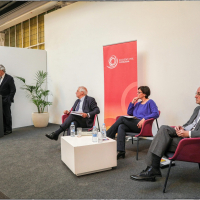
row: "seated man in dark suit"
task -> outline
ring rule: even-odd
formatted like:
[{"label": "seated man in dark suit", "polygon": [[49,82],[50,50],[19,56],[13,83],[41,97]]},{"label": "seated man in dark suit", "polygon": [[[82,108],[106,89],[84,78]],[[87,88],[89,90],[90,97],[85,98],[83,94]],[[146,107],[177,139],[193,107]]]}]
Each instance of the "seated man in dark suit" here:
[{"label": "seated man in dark suit", "polygon": [[[54,132],[50,133],[51,134],[46,134],[46,137],[53,140],[58,140],[58,137],[60,133],[64,131],[68,128],[68,133],[66,134],[70,135],[70,128],[71,122],[74,122],[75,128],[79,127],[86,128],[92,128],[95,115],[100,113],[100,111],[94,98],[92,97],[87,96],[87,92],[88,93],[86,88],[82,86],[80,86],[77,91],[76,94],[77,98],[78,98],[75,102],[73,106],[72,111],[77,111],[82,114],[81,115],[81,116],[70,114],[63,124],[61,124],[60,128]],[[64,114],[69,114],[69,111],[65,110],[67,111],[64,111]]]},{"label": "seated man in dark suit", "polygon": [[[155,180],[155,177],[161,177],[160,165],[160,161],[164,154],[168,151],[175,152],[179,142],[184,138],[191,138],[200,137],[200,106],[199,106],[195,108],[193,113],[191,117],[187,123],[182,126],[177,126],[173,128],[169,126],[161,126],[161,127],[154,138],[151,144],[147,154],[146,160],[147,168],[137,175],[131,175],[130,178],[134,180],[138,180],[153,181]],[[196,103],[200,105],[200,86],[197,91],[195,96],[196,100]]]},{"label": "seated man in dark suit", "polygon": [[0,95],[2,95],[2,99],[3,115],[4,134],[5,135],[12,133],[12,124],[11,107],[11,103],[14,102],[14,96],[16,92],[16,88],[15,86],[13,77],[5,73],[6,71],[4,66],[2,65],[0,65]]}]

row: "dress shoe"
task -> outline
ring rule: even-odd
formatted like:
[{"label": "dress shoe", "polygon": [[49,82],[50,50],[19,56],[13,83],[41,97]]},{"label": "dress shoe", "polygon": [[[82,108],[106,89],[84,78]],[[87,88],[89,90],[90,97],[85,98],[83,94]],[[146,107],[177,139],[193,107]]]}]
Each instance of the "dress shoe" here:
[{"label": "dress shoe", "polygon": [[155,177],[162,177],[162,176],[161,172],[159,168],[158,169],[154,168],[151,166],[152,167],[147,167],[147,169],[142,171],[140,174],[136,175],[132,175],[129,177],[133,180],[149,181],[155,181]]},{"label": "dress shoe", "polygon": [[57,142],[58,138],[58,136],[59,135],[55,134],[55,132],[53,132],[49,134],[44,135],[46,136],[46,137],[52,140],[56,140]]},{"label": "dress shoe", "polygon": [[7,135],[13,132],[11,131],[6,131],[5,130],[4,135]]},{"label": "dress shoe", "polygon": [[144,172],[146,172],[150,167],[151,166],[147,166],[147,167],[144,171],[143,169],[141,173]]},{"label": "dress shoe", "polygon": [[119,153],[118,151],[117,157],[117,161],[120,157],[125,158],[125,152],[121,151]]}]

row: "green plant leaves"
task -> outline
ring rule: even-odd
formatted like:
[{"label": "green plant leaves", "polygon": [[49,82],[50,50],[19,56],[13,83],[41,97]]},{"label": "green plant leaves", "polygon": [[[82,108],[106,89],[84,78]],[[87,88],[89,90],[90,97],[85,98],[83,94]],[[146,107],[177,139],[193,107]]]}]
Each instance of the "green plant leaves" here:
[{"label": "green plant leaves", "polygon": [[47,72],[39,71],[38,71],[35,76],[36,85],[28,85],[24,82],[26,82],[24,78],[16,76],[14,77],[16,78],[23,82],[25,84],[20,88],[28,92],[27,97],[31,99],[31,100],[36,106],[38,110],[38,113],[43,113],[46,106],[51,105],[52,105],[52,102],[50,102],[46,101],[47,96],[49,95],[50,91],[43,88],[42,87],[43,83],[45,83],[47,79]]},{"label": "green plant leaves", "polygon": [[25,83],[25,79],[21,77],[15,76],[15,78],[17,78]]}]

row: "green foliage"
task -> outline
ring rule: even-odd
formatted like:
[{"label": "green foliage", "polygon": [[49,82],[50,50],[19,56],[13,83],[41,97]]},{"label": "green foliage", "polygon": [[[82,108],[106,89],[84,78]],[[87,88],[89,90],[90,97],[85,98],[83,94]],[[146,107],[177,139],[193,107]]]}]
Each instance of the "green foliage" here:
[{"label": "green foliage", "polygon": [[27,97],[30,98],[33,103],[37,106],[38,112],[39,113],[43,113],[46,106],[51,105],[52,105],[52,102],[45,101],[50,92],[49,90],[45,90],[42,88],[43,82],[44,84],[47,78],[47,72],[39,71],[38,71],[35,76],[36,83],[34,87],[34,85],[27,85],[25,79],[21,77],[14,77],[16,78],[23,82],[25,84],[20,88],[27,91],[28,92]]}]

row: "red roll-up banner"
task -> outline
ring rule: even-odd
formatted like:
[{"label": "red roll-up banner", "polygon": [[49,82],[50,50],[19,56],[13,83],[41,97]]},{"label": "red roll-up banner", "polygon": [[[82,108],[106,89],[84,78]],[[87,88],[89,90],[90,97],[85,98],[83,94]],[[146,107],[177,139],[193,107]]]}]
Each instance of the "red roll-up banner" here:
[{"label": "red roll-up banner", "polygon": [[104,119],[105,123],[108,129],[114,122],[117,116],[123,115],[127,115],[127,109],[129,104],[136,95],[137,97],[137,41],[130,41],[132,42],[127,42],[116,44],[105,46],[103,47],[104,63]]}]

